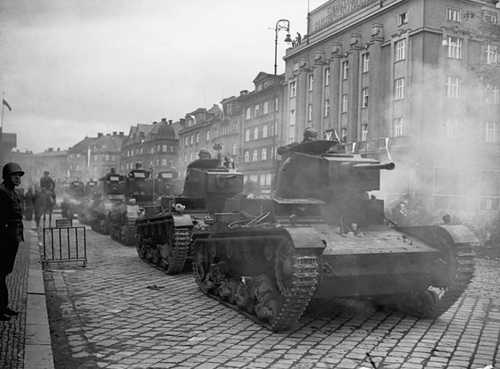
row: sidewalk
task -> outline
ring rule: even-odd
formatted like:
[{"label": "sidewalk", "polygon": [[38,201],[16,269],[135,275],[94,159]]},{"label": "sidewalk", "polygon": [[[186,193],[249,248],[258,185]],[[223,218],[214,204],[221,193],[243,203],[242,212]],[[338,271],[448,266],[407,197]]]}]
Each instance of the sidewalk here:
[{"label": "sidewalk", "polygon": [[7,279],[7,283],[9,290],[10,306],[20,314],[7,322],[0,322],[0,369],[54,369],[53,363],[44,287],[41,268],[37,234],[33,229],[34,223],[25,221],[25,242],[20,244],[14,269]]}]

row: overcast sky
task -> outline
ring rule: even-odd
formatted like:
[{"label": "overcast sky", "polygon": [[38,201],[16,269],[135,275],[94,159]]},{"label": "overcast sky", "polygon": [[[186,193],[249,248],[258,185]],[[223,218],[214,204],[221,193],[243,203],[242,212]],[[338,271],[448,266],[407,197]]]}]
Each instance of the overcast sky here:
[{"label": "overcast sky", "polygon": [[[148,123],[163,117],[174,120],[199,107],[208,107],[226,97],[238,94],[241,89],[252,89],[252,81],[259,71],[273,72],[274,56],[274,25],[279,18],[290,19],[292,37],[297,32],[306,33],[307,0],[220,0],[216,1],[196,0],[1,0],[0,5],[0,88],[13,110],[5,113],[4,131],[17,133],[18,148],[38,152],[50,147],[68,148],[87,135],[95,136],[97,132],[128,131],[130,126],[139,122]],[[284,31],[280,36],[278,73],[284,70]],[[309,0],[311,9],[323,3],[323,0]]]}]

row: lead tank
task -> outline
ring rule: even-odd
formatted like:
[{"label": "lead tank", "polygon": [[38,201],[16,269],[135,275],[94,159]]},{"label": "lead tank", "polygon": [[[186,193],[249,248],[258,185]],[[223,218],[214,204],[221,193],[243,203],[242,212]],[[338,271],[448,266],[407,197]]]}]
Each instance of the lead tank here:
[{"label": "lead tank", "polygon": [[191,260],[191,244],[192,238],[207,234],[208,224],[214,221],[210,214],[223,211],[226,200],[242,192],[243,186],[243,178],[241,174],[220,165],[219,159],[198,159],[188,165],[185,180],[183,194],[176,196],[163,196],[162,201],[162,210],[156,213],[154,208],[147,208],[143,216],[136,221],[138,238],[137,249],[140,258],[162,268],[167,274],[174,274],[182,272]]},{"label": "lead tank", "polygon": [[124,176],[113,172],[107,174],[99,180],[98,188],[94,195],[93,201],[90,205],[89,218],[89,223],[92,229],[97,232],[103,234],[109,234],[110,230],[110,216],[114,209],[120,208],[124,204],[125,200],[126,181]]},{"label": "lead tank", "polygon": [[393,170],[394,163],[383,163],[354,154],[346,154],[343,147],[330,141],[318,141],[296,145],[289,150],[278,172],[276,189],[269,199],[242,199],[239,203],[232,201],[224,213],[215,214],[215,223],[209,226],[209,231],[193,241],[193,265],[195,280],[204,293],[241,312],[273,331],[287,330],[294,326],[313,299],[350,298],[369,299],[398,308],[405,313],[420,317],[436,317],[443,313],[459,298],[472,278],[474,267],[472,247],[478,242],[469,229],[461,225],[402,227],[389,223],[384,219],[384,202],[369,195],[369,191],[380,190],[380,170]]}]

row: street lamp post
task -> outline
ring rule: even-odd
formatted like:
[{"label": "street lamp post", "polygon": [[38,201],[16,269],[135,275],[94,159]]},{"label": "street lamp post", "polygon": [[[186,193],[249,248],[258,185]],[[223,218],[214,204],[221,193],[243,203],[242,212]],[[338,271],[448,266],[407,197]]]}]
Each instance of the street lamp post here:
[{"label": "street lamp post", "polygon": [[292,41],[290,34],[290,21],[286,19],[279,19],[276,23],[275,27],[274,64],[274,76],[275,78],[273,84],[273,102],[272,106],[273,110],[273,125],[272,130],[273,138],[271,158],[273,161],[273,173],[275,177],[277,174],[277,142],[276,144],[277,136],[277,116],[276,112],[277,106],[276,106],[278,86],[276,79],[277,73],[277,54],[278,38],[278,34],[280,30],[285,30],[287,34],[284,41],[288,43]]},{"label": "street lamp post", "polygon": [[275,39],[274,60],[274,74],[276,77],[277,73],[277,52],[278,38],[278,34],[280,30],[286,30],[287,34],[285,40],[285,42],[292,42],[290,34],[290,24],[289,20],[285,19],[280,19],[276,22],[275,29]]}]

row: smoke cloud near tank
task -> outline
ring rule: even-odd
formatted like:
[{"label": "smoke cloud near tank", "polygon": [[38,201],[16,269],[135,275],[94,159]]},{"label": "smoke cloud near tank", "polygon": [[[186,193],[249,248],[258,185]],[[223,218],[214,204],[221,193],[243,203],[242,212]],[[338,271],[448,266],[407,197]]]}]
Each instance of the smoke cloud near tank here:
[{"label": "smoke cloud near tank", "polygon": [[[484,224],[493,212],[480,211],[480,207],[491,206],[486,204],[488,195],[492,198],[499,195],[500,181],[500,172],[494,170],[498,166],[492,154],[498,149],[499,127],[499,119],[498,90],[494,90],[492,82],[484,74],[482,78],[474,68],[460,66],[464,63],[459,60],[450,60],[450,68],[445,70],[427,65],[415,65],[414,70],[423,77],[421,81],[408,82],[404,104],[410,108],[401,114],[404,120],[404,137],[393,137],[391,148],[396,165],[395,171],[382,171],[381,180],[381,193],[386,200],[386,209],[392,207],[403,198],[422,200],[433,221],[439,220],[444,214],[449,213],[462,222],[478,225]],[[386,115],[389,122],[394,123],[397,101],[388,101]],[[394,125],[390,130],[394,136]]]}]

